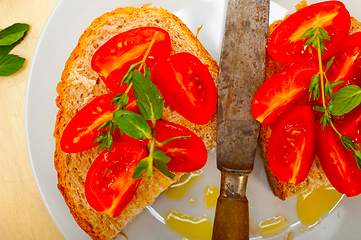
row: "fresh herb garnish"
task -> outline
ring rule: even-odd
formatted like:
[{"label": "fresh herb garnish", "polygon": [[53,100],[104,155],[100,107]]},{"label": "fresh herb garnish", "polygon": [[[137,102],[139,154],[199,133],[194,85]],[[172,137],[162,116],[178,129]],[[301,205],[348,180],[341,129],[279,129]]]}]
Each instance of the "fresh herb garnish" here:
[{"label": "fresh herb garnish", "polygon": [[[358,106],[361,102],[361,89],[359,86],[351,85],[340,88],[335,94],[333,91],[333,87],[344,82],[338,81],[331,83],[327,78],[326,73],[332,64],[334,59],[334,57],[327,63],[325,71],[323,71],[322,57],[325,47],[325,40],[331,40],[325,30],[319,26],[319,18],[317,15],[316,26],[308,30],[302,35],[301,39],[304,38],[309,37],[304,46],[314,47],[318,54],[319,72],[313,76],[309,88],[311,100],[313,94],[313,100],[318,99],[320,95],[322,99],[322,106],[315,106],[313,109],[324,113],[320,121],[323,125],[323,130],[328,124],[337,133],[343,146],[348,150],[352,150],[355,157],[358,168],[361,170],[361,151],[355,149],[356,144],[352,138],[342,135],[336,128],[333,123],[333,116],[340,116],[349,112]],[[326,104],[326,98],[331,100]]]},{"label": "fresh herb garnish", "polygon": [[16,23],[6,28],[1,30],[0,31],[0,76],[7,76],[11,75],[20,69],[25,61],[25,59],[13,54],[9,54],[11,50],[23,40],[29,28],[29,24]]},{"label": "fresh herb garnish", "polygon": [[[110,151],[113,143],[113,139],[111,132],[118,128],[121,134],[126,134],[136,139],[149,139],[148,148],[149,155],[138,163],[133,174],[133,179],[139,179],[145,174],[148,178],[151,174],[154,166],[161,172],[168,177],[173,179],[175,176],[168,168],[166,164],[171,160],[166,154],[157,148],[170,141],[181,138],[190,138],[191,136],[179,136],[171,138],[161,143],[156,140],[155,131],[156,121],[162,117],[163,111],[163,100],[158,90],[150,78],[150,69],[146,66],[145,62],[156,37],[155,35],[142,61],[131,65],[129,69],[122,79],[121,85],[126,84],[127,88],[124,93],[116,95],[112,101],[118,109],[113,112],[113,117],[100,126],[98,130],[102,129],[105,130],[94,142],[100,143],[99,148],[103,150],[106,148]],[[125,109],[129,101],[128,93],[133,86],[135,100],[141,114],[139,114]],[[147,120],[151,121],[151,126],[148,125]]]}]

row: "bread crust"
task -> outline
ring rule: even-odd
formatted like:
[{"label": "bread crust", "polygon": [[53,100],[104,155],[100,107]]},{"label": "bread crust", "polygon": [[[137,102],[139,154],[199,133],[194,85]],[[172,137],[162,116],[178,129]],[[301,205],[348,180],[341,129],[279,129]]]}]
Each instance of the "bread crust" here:
[{"label": "bread crust", "polygon": [[[282,200],[284,200],[292,196],[299,195],[297,194],[308,192],[321,186],[330,184],[320,164],[317,154],[314,160],[310,171],[307,178],[302,182],[298,184],[288,183],[282,181],[273,175],[269,167],[267,157],[267,152],[268,142],[272,132],[272,127],[266,126],[261,125],[259,138],[258,142],[261,150],[261,156],[263,160],[265,170],[270,187],[274,195]],[[267,56],[266,79],[270,78],[271,76],[279,71],[285,67],[280,64],[273,59],[268,55]],[[356,20],[355,18],[351,17],[351,25],[349,34],[361,31],[361,23]],[[270,35],[280,23],[286,19],[289,15],[282,20],[276,21],[270,25],[269,30]],[[307,6],[307,1],[302,1],[296,6],[296,10],[302,9]]]},{"label": "bread crust", "polygon": [[[96,97],[109,93],[110,91],[99,78],[97,74],[92,70],[90,65],[93,54],[102,44],[115,35],[134,28],[149,26],[164,28],[170,34],[172,47],[172,54],[179,52],[188,52],[198,57],[204,64],[208,65],[211,74],[217,86],[218,80],[218,65],[194,35],[180,19],[174,15],[161,8],[151,8],[147,5],[140,8],[132,7],[119,8],[111,12],[106,13],[93,21],[80,37],[77,45],[66,62],[61,78],[57,86],[57,94],[56,103],[59,109],[56,119],[54,134],[56,145],[54,156],[54,164],[57,171],[58,181],[58,188],[78,225],[93,239],[115,239],[125,226],[148,205],[152,203],[159,194],[174,182],[179,180],[182,173],[177,173],[173,181],[154,169],[151,178],[143,178],[133,199],[124,210],[120,216],[113,218],[104,213],[100,213],[92,209],[85,198],[84,187],[86,174],[91,164],[101,151],[96,147],[80,153],[62,153],[59,142],[64,129],[69,121],[79,110]],[[165,103],[163,119],[172,122],[185,126],[202,138],[208,151],[215,147],[216,141],[216,112],[208,124],[204,125],[196,125],[183,118]]]}]

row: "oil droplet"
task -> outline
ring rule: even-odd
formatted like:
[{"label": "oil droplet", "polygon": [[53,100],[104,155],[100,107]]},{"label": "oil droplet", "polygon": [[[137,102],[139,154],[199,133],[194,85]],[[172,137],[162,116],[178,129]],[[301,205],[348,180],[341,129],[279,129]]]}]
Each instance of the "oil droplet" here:
[{"label": "oil droplet", "polygon": [[208,217],[204,216],[199,217],[195,218],[187,214],[182,214],[177,211],[171,211],[166,214],[165,219],[165,223],[172,229],[178,233],[183,237],[189,239],[206,240],[210,240],[212,236],[213,227],[211,222]]},{"label": "oil droplet", "polygon": [[333,188],[330,184],[326,186],[322,186],[319,188],[304,194],[300,194],[298,198],[297,206],[297,210],[300,221],[306,225],[311,226],[315,224],[319,221],[322,216],[330,212],[338,203],[341,200],[343,195]]},{"label": "oil droplet", "polygon": [[188,173],[182,176],[179,182],[172,184],[168,189],[163,192],[165,196],[169,198],[170,199],[176,200],[180,199],[185,196],[189,189],[198,182],[201,178],[203,171],[204,170],[199,170],[194,172]]},{"label": "oil droplet", "polygon": [[288,233],[285,239],[286,240],[293,240],[294,235],[294,231],[293,233],[292,231]]},{"label": "oil droplet", "polygon": [[188,203],[189,201],[189,205],[194,207],[195,206],[197,205],[197,199],[195,197],[191,197],[190,199],[189,197]]},{"label": "oil droplet", "polygon": [[260,222],[258,226],[258,231],[263,238],[266,238],[278,235],[284,232],[289,228],[289,224],[286,219],[282,216],[279,216]]},{"label": "oil droplet", "polygon": [[215,208],[217,203],[218,195],[219,197],[220,192],[219,188],[211,184],[207,186],[204,192],[204,204],[206,208]]}]

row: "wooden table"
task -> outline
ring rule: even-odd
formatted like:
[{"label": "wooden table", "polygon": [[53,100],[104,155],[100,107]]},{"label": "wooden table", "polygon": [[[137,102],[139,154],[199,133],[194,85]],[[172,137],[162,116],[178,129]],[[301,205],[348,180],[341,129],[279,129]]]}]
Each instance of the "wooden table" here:
[{"label": "wooden table", "polygon": [[29,23],[30,29],[24,41],[13,49],[11,53],[27,58],[23,68],[14,75],[6,77],[0,77],[0,167],[1,171],[0,176],[0,238],[6,240],[17,240],[24,239],[31,240],[48,239],[57,240],[64,239],[56,227],[49,215],[43,203],[33,177],[28,156],[25,137],[24,122],[24,114],[25,92],[29,68],[31,60],[38,38],[47,19],[57,0],[2,0],[0,3],[0,30],[17,22],[22,23]]}]

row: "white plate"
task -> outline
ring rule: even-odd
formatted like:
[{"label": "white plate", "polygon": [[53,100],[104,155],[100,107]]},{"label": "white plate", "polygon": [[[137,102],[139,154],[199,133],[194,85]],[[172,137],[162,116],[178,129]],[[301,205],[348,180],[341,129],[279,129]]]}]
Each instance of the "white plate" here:
[{"label": "white plate", "polygon": [[[43,30],[34,53],[29,74],[26,96],[25,111],[25,125],[29,156],[35,180],[43,200],[53,220],[63,235],[65,239],[72,240],[90,239],[87,235],[80,229],[72,217],[56,186],[57,182],[56,172],[53,164],[54,140],[52,135],[57,111],[55,103],[56,94],[56,86],[59,81],[66,60],[75,46],[80,35],[90,24],[92,20],[104,13],[123,6],[135,6],[139,7],[150,1],[144,0],[59,0],[52,12]],[[358,239],[361,234],[359,223],[361,219],[361,197],[345,199],[340,204],[331,214],[312,230],[299,235],[296,210],[296,197],[283,202],[272,196],[268,186],[260,158],[257,157],[254,171],[250,178],[247,193],[251,206],[251,218],[264,220],[279,215],[285,215],[290,222],[294,224],[292,229],[297,235],[296,239]],[[215,59],[219,60],[226,5],[226,0],[153,0],[153,6],[162,7],[175,14],[183,20],[194,33],[200,25],[204,25],[198,37],[206,48]],[[201,204],[196,207],[190,207],[184,199],[178,202],[169,200],[161,195],[152,206],[159,215],[152,212],[152,208],[145,210],[126,227],[125,232],[130,240],[148,239],[153,240],[184,239],[170,229],[157,219],[154,215],[161,219],[165,212],[174,209],[197,216],[206,213],[212,220],[214,210],[205,210]],[[210,158],[202,182],[191,189],[189,196],[195,196],[202,202],[202,191],[208,183],[219,184],[219,173],[215,165],[214,152],[210,152]],[[270,21],[281,19],[287,14],[293,12],[298,0],[272,0]],[[361,2],[353,0],[343,0],[352,15],[361,20]],[[279,236],[278,239],[284,239],[284,236]]]}]

